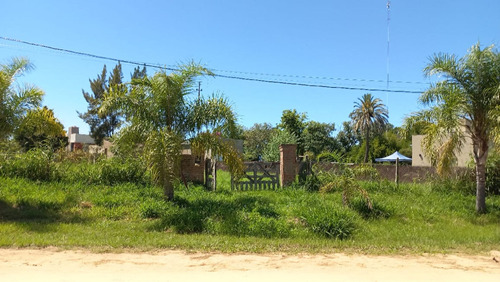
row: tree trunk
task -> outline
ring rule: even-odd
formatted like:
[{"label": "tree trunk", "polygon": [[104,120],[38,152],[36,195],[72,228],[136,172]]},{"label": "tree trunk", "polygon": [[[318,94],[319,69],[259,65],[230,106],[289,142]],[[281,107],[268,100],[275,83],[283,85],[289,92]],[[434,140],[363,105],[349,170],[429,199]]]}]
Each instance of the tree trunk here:
[{"label": "tree trunk", "polygon": [[476,166],[476,212],[481,213],[485,213],[486,211],[486,205],[485,200],[486,196],[485,192],[486,172],[486,154],[483,155],[483,156],[477,159]]},{"label": "tree trunk", "polygon": [[369,141],[369,129],[367,129],[366,132],[366,143],[365,150],[364,163],[367,163],[369,158],[369,147],[370,149],[369,143],[370,139]]},{"label": "tree trunk", "polygon": [[216,191],[217,183],[217,169],[216,171],[217,165],[217,161],[215,155],[212,160],[212,183],[211,187],[212,191]]},{"label": "tree trunk", "polygon": [[172,179],[168,179],[168,180],[164,182],[164,196],[167,201],[173,201],[174,197],[174,186],[171,180]]}]

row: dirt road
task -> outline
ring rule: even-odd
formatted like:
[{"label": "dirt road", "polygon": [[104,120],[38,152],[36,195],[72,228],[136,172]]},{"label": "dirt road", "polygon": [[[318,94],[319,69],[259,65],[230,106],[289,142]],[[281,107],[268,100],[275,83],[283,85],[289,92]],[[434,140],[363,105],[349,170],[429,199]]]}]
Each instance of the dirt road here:
[{"label": "dirt road", "polygon": [[500,260],[500,251],[492,251],[488,256],[448,255],[398,256],[382,256],[335,254],[317,255],[243,254],[187,253],[180,251],[165,251],[154,253],[93,253],[86,251],[59,251],[54,249],[31,250],[27,249],[0,249],[0,281],[174,281],[256,281],[260,282],[267,281],[437,281],[500,281],[500,264],[493,259]]}]

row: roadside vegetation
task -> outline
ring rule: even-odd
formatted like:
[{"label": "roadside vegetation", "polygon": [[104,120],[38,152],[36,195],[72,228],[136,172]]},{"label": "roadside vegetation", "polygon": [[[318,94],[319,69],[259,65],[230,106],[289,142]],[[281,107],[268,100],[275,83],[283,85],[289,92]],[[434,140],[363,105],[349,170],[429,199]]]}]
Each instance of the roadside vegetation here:
[{"label": "roadside vegetation", "polygon": [[[33,67],[28,60],[15,58],[0,67],[0,247],[42,247],[151,250],[162,248],[230,252],[328,252],[332,251],[378,253],[439,252],[481,252],[497,249],[500,241],[500,156],[497,145],[500,134],[500,54],[492,46],[482,49],[476,44],[463,59],[450,55],[434,55],[425,71],[425,75],[443,74],[444,80],[430,85],[419,100],[428,108],[409,116],[402,129],[387,123],[388,112],[381,100],[368,93],[354,103],[354,110],[335,137],[335,124],[308,120],[307,113],[284,109],[279,125],[256,124],[250,128],[240,127],[228,100],[219,95],[195,98],[193,90],[196,76],[213,74],[206,68],[195,64],[182,66],[168,74],[162,70],[149,77],[145,69],[136,68],[129,83],[124,83],[119,63],[107,78],[106,67],[90,84],[93,93],[82,91],[89,108],[79,116],[89,124],[92,136],[98,144],[107,139],[114,142],[112,159],[77,151],[69,153],[64,150],[67,140],[63,127],[51,109],[42,105],[43,91],[34,86],[16,84],[16,78]],[[245,160],[278,161],[280,144],[297,144],[297,155],[310,162],[337,162],[335,171],[325,171],[312,166],[312,174],[300,176],[293,185],[273,191],[231,191],[229,172],[219,171],[217,191],[209,191],[202,186],[178,181],[181,148],[188,143],[194,156],[200,159],[208,150],[213,159],[223,161],[236,179],[243,173],[243,157],[227,138],[243,139]],[[424,134],[424,150],[439,174],[424,183],[394,183],[381,179],[370,163],[376,158],[398,151],[407,155],[411,154],[411,135]],[[472,139],[471,168],[465,173],[456,177],[449,173],[467,137]],[[356,169],[342,164],[358,163]]]},{"label": "roadside vegetation", "polygon": [[[42,152],[31,152],[3,163],[0,181],[0,247],[34,247],[87,248],[105,251],[127,249],[137,250],[174,249],[232,252],[329,252],[334,251],[376,253],[468,252],[477,253],[497,248],[500,240],[500,195],[488,195],[488,212],[480,215],[474,212],[474,187],[460,180],[434,181],[423,184],[412,183],[396,186],[391,182],[380,180],[362,181],[351,179],[346,172],[335,173],[327,172],[318,173],[317,178],[302,185],[297,184],[274,191],[231,191],[229,185],[229,173],[220,170],[218,190],[214,192],[190,183],[187,188],[178,183],[173,201],[165,202],[162,188],[152,184],[143,164],[117,158],[96,160],[69,155],[62,161],[43,163]],[[358,187],[349,193],[349,203],[343,202],[348,185]],[[23,166],[31,166],[32,173],[23,173]],[[50,173],[42,172],[46,167],[52,167]]]}]

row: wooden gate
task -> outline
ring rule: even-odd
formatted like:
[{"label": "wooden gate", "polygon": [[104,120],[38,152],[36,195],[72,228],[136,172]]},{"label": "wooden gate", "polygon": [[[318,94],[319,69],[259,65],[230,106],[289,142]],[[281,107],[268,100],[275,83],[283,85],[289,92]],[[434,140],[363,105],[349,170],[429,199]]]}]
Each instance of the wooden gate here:
[{"label": "wooden gate", "polygon": [[246,167],[245,174],[242,178],[237,181],[231,177],[231,189],[236,190],[271,190],[276,189],[280,187],[279,182],[280,171],[280,167],[279,162],[245,162]]}]

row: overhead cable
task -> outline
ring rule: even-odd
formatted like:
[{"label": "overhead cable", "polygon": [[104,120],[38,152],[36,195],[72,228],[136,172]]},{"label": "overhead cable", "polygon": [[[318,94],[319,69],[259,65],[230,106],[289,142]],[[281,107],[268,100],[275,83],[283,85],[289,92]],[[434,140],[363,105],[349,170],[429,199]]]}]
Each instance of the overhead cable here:
[{"label": "overhead cable", "polygon": [[[360,87],[340,86],[336,86],[321,84],[315,84],[274,80],[263,79],[239,76],[225,75],[214,73],[215,78],[216,77],[246,81],[286,85],[332,89],[353,90],[376,92],[400,93],[419,94],[423,91],[387,89],[371,88]],[[20,43],[37,47],[44,48],[66,53],[105,60],[140,66],[145,66],[158,69],[173,71],[179,71],[179,69],[177,68],[141,62],[98,55],[51,46],[38,43],[29,42],[27,41],[0,36],[0,39],[8,41]],[[369,80],[358,80],[361,81],[371,81]],[[222,70],[213,70],[216,72]],[[350,80],[356,81],[354,78]]]}]

